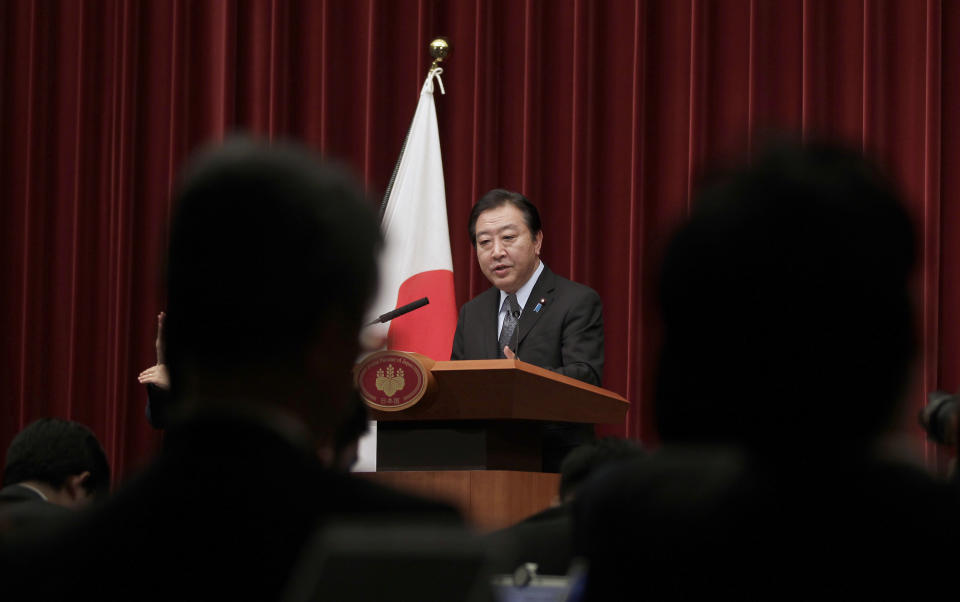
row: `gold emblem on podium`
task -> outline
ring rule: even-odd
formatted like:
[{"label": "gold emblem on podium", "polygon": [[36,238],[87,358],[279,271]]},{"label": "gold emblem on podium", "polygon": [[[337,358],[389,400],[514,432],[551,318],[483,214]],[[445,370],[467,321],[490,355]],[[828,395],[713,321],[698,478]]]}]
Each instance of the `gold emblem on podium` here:
[{"label": "gold emblem on podium", "polygon": [[388,397],[393,397],[396,392],[403,389],[405,385],[404,372],[402,368],[396,371],[392,363],[387,366],[386,372],[382,369],[378,369],[376,373],[376,389],[382,392]]},{"label": "gold emblem on podium", "polygon": [[417,354],[393,350],[385,350],[371,354],[355,367],[355,381],[357,389],[365,403],[371,408],[378,411],[401,411],[414,405],[423,397],[427,390],[429,373],[424,361],[432,368],[433,360]]}]

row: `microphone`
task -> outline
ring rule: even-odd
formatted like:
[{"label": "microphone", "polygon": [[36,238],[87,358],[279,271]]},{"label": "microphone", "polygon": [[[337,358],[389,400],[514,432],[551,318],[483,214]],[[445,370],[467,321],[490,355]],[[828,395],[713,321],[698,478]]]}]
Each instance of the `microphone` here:
[{"label": "microphone", "polygon": [[379,323],[384,323],[429,304],[429,300],[426,296],[420,299],[407,304],[385,313],[381,315],[377,318],[366,325],[369,326]]}]

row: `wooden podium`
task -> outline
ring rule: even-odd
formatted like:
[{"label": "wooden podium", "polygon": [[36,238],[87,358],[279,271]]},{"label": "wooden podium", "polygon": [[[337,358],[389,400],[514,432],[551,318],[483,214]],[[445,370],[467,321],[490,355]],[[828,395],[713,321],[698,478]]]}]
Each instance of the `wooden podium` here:
[{"label": "wooden podium", "polygon": [[572,379],[518,360],[433,361],[417,354],[387,352],[422,365],[427,378],[420,401],[401,410],[383,411],[371,405],[371,417],[378,421],[377,472],[367,474],[374,480],[452,502],[481,528],[496,528],[509,525],[548,506],[556,494],[559,475],[541,472],[542,429],[545,422],[621,423],[630,403],[613,392]]}]

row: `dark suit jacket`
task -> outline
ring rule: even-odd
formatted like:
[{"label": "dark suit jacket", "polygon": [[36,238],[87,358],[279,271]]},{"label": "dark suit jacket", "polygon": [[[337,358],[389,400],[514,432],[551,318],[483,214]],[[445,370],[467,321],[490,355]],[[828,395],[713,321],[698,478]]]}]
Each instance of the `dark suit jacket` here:
[{"label": "dark suit jacket", "polygon": [[36,529],[63,519],[71,514],[68,509],[46,501],[32,489],[14,484],[3,488],[0,492],[0,535],[24,528]]},{"label": "dark suit jacket", "polygon": [[573,504],[574,553],[590,562],[586,600],[807,600],[824,598],[870,600],[935,599],[956,594],[957,543],[960,539],[960,501],[955,490],[911,466],[880,458],[852,455],[848,450],[804,449],[793,458],[779,457],[771,450],[752,456],[731,448],[663,448],[649,456],[602,472],[579,489]]},{"label": "dark suit jacket", "polygon": [[[519,320],[516,346],[519,360],[598,386],[601,384],[604,359],[604,336],[601,300],[595,290],[556,275],[545,266],[533,288]],[[499,289],[491,287],[461,307],[453,344],[451,360],[476,359],[495,359],[500,357],[497,330],[500,301]],[[544,432],[543,471],[558,472],[563,459],[569,451],[593,438],[593,425],[565,423],[546,423]]]},{"label": "dark suit jacket", "polygon": [[529,561],[538,564],[538,575],[567,575],[572,559],[572,518],[570,507],[566,504],[544,510],[516,524],[492,533],[487,536],[494,548],[507,551],[492,559],[493,573],[511,573],[519,566]]},{"label": "dark suit jacket", "polygon": [[0,489],[0,510],[2,510],[25,503],[34,502],[40,502],[44,501],[42,497],[32,489],[17,484],[13,484]]},{"label": "dark suit jacket", "polygon": [[172,402],[172,398],[169,390],[163,389],[151,383],[146,385],[147,395],[147,402],[145,410],[147,421],[154,429],[165,429],[169,420],[168,416]]},{"label": "dark suit jacket", "polygon": [[[556,275],[545,265],[544,269],[534,286],[521,315],[518,326],[518,359],[597,386],[601,384],[604,360],[604,337],[601,301],[598,294],[590,288]],[[453,344],[451,359],[495,359],[499,357],[497,325],[500,301],[498,288],[492,287],[461,307]],[[536,311],[537,304],[543,305],[540,310]]]},{"label": "dark suit jacket", "polygon": [[35,600],[65,600],[77,583],[82,583],[84,598],[102,600],[277,600],[306,541],[318,526],[343,517],[425,519],[460,523],[459,515],[449,506],[409,496],[352,476],[323,469],[313,450],[247,417],[219,414],[198,416],[168,428],[163,450],[146,472],[124,486],[111,500],[83,515],[59,533],[53,545],[22,544],[0,552],[0,568],[12,567],[4,581],[5,592],[25,591]]}]

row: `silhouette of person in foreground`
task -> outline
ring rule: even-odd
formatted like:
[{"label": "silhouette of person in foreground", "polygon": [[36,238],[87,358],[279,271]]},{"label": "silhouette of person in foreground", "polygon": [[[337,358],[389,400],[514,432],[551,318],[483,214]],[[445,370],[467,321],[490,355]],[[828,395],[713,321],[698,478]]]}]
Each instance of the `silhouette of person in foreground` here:
[{"label": "silhouette of person in foreground", "polygon": [[910,219],[889,184],[862,156],[841,149],[814,145],[773,149],[748,167],[713,178],[699,194],[689,218],[674,236],[665,256],[660,283],[663,329],[655,404],[656,422],[665,447],[653,455],[620,468],[581,492],[575,503],[575,549],[590,562],[586,596],[589,600],[720,598],[886,597],[894,593],[931,591],[956,563],[956,550],[959,506],[953,489],[883,452],[882,439],[898,418],[916,348],[909,283],[915,263],[916,242]]},{"label": "silhouette of person in foreground", "polygon": [[[166,268],[167,300],[163,334],[172,403],[163,449],[152,465],[109,500],[43,546],[10,548],[2,559],[17,579],[4,580],[4,587],[28,591],[34,599],[60,599],[80,581],[89,599],[189,600],[234,599],[267,600],[279,598],[305,542],[317,526],[346,516],[385,520],[395,517],[460,521],[453,508],[389,490],[324,466],[317,457],[317,441],[332,436],[352,389],[351,369],[359,350],[358,335],[366,307],[376,283],[375,254],[381,241],[374,215],[353,180],[299,148],[234,140],[201,155],[192,163],[180,187],[170,237]],[[88,578],[108,569],[109,579]],[[40,572],[58,579],[37,579]]]},{"label": "silhouette of person in foreground", "polygon": [[[328,466],[349,472],[358,460],[360,438],[369,431],[369,423],[366,408],[358,394],[354,390],[350,401],[344,409],[344,414],[339,420],[339,425],[330,436],[321,438],[318,442],[318,453],[322,462]],[[156,343],[156,364],[145,369],[138,375],[138,381],[146,386],[148,399],[145,408],[145,413],[148,423],[156,429],[165,429],[169,415],[175,412],[175,406],[171,407],[170,383],[163,350],[163,324],[166,312],[160,312],[157,317],[158,321]]]},{"label": "silhouette of person in foreground", "polygon": [[487,538],[501,549],[508,551],[494,559],[494,571],[502,573],[511,573],[524,562],[537,564],[537,573],[541,575],[567,575],[573,560],[571,537],[572,522],[570,508],[578,490],[593,477],[622,463],[645,456],[646,452],[638,442],[622,438],[606,437],[578,446],[565,457],[561,465],[560,478],[556,503],[549,508],[528,517],[518,523],[490,534]]}]

